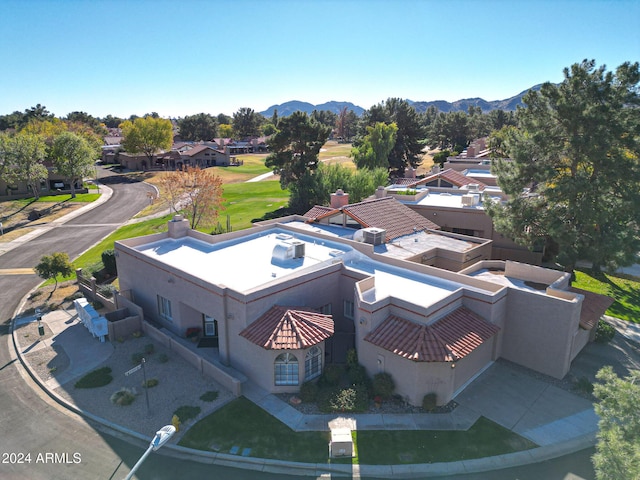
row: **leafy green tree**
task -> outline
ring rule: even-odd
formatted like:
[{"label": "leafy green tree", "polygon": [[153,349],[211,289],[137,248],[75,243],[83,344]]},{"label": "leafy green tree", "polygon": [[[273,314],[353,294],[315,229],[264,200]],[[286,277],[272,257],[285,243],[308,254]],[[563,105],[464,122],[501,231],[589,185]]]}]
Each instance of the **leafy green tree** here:
[{"label": "leafy green tree", "polygon": [[75,111],[68,114],[65,120],[70,123],[80,123],[86,125],[95,131],[99,133],[104,133],[100,120],[96,118],[85,112],[79,111]]},{"label": "leafy green tree", "polygon": [[24,121],[25,116],[22,112],[18,111],[14,111],[13,113],[5,115],[0,115],[0,131],[4,131],[8,129],[17,129],[27,122]]},{"label": "leafy green tree", "polygon": [[594,394],[598,400],[594,405],[596,413],[600,418],[599,423],[598,441],[593,459],[597,480],[634,480],[640,478],[640,410],[638,406],[640,399],[640,371],[633,371],[625,378],[618,377],[614,372],[611,366],[606,366],[597,373],[596,378],[601,382],[594,384]]},{"label": "leafy green tree", "polygon": [[387,124],[378,121],[374,126],[367,126],[367,133],[359,147],[352,148],[352,156],[357,168],[389,168],[389,155],[395,145],[398,128],[395,123]]},{"label": "leafy green tree", "polygon": [[350,203],[356,203],[361,201],[374,194],[378,186],[383,186],[387,184],[388,180],[388,172],[386,168],[379,168],[371,169],[365,168],[356,170],[356,171],[338,164],[329,165],[325,164],[320,164],[315,174],[316,184],[311,187],[316,194],[315,204],[324,205],[328,205],[330,200],[330,194],[340,189],[349,194],[349,199]]},{"label": "leafy green tree", "polygon": [[81,180],[85,177],[93,173],[93,169],[96,158],[95,152],[84,138],[72,132],[64,132],[55,138],[51,152],[55,170],[69,180],[71,188],[71,197],[76,198],[75,187],[76,181]]},{"label": "leafy green tree", "polygon": [[218,128],[218,132],[221,138],[231,138],[233,135],[233,129],[232,125],[228,124],[220,124]]},{"label": "leafy green tree", "polygon": [[524,98],[526,107],[518,111],[519,129],[509,131],[506,139],[507,149],[512,161],[495,161],[494,167],[500,186],[511,198],[504,204],[490,203],[487,210],[493,218],[497,230],[511,236],[524,245],[533,245],[537,242],[544,242],[558,250],[558,260],[570,272],[578,259],[591,261],[596,272],[604,265],[612,267],[631,263],[640,249],[640,126],[639,65],[626,62],[618,67],[615,73],[605,71],[605,66],[596,68],[595,61],[585,61],[564,70],[564,81],[558,85],[547,83],[538,91],[529,91]]},{"label": "leafy green tree", "polygon": [[240,108],[233,116],[233,126],[234,138],[239,139],[245,139],[259,136],[260,132],[260,127],[265,120],[263,116],[250,108]]},{"label": "leafy green tree", "polygon": [[398,129],[395,144],[389,155],[389,167],[396,175],[403,176],[406,168],[419,166],[422,161],[423,142],[425,135],[421,120],[415,109],[405,100],[397,98],[390,98],[385,102],[371,107],[363,116],[363,126],[373,126],[380,121],[387,124],[395,123]]},{"label": "leafy green tree", "polygon": [[8,184],[14,184],[15,175],[13,155],[13,142],[11,136],[4,132],[0,132],[0,179],[4,181]]},{"label": "leafy green tree", "polygon": [[20,132],[11,137],[8,144],[10,162],[13,166],[13,180],[26,183],[29,187],[36,200],[40,197],[40,188],[41,182],[45,181],[48,177],[48,171],[44,164],[46,153],[46,145],[40,136],[27,133]]},{"label": "leafy green tree", "polygon": [[438,147],[442,149],[452,149],[462,151],[473,137],[472,129],[470,123],[469,117],[465,112],[455,111],[457,112],[441,113],[438,115],[433,123],[429,132],[429,143],[433,148]]},{"label": "leafy green tree", "polygon": [[311,114],[311,118],[318,122],[326,126],[333,127],[337,120],[337,115],[331,111],[325,110],[313,110]]},{"label": "leafy green tree", "polygon": [[290,207],[302,214],[309,208],[317,203],[316,185],[313,179],[313,174],[319,164],[319,151],[326,141],[331,129],[311,119],[306,113],[298,111],[287,117],[281,118],[278,125],[279,131],[270,138],[269,145],[271,153],[266,160],[266,166],[273,169],[275,173],[280,175],[281,188],[291,190]]},{"label": "leafy green tree", "polygon": [[137,118],[133,121],[127,120],[120,125],[124,138],[122,144],[126,151],[132,153],[144,153],[151,163],[154,154],[162,150],[169,150],[173,142],[173,128],[170,120],[157,118],[149,116],[142,118]]},{"label": "leafy green tree", "polygon": [[112,116],[111,114],[110,114],[100,120],[107,128],[118,128],[120,124],[122,124],[125,120],[121,118]]},{"label": "leafy green tree", "polygon": [[217,115],[217,121],[219,125],[231,125],[233,121],[233,118],[223,113],[221,113]]},{"label": "leafy green tree", "polygon": [[185,140],[192,141],[210,141],[217,137],[217,119],[210,114],[202,113],[185,117],[177,121],[181,137]]},{"label": "leafy green tree", "polygon": [[53,279],[55,280],[54,292],[58,285],[58,276],[62,275],[63,277],[67,277],[73,273],[73,266],[66,252],[56,252],[49,256],[46,255],[41,258],[39,263],[34,268],[37,275],[46,280]]}]

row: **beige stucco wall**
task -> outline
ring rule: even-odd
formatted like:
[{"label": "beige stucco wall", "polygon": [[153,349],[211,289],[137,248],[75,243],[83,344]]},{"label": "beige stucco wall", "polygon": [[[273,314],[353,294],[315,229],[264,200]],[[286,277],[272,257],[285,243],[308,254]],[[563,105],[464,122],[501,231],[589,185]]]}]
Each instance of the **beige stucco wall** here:
[{"label": "beige stucco wall", "polygon": [[563,378],[570,368],[571,356],[574,335],[578,328],[580,315],[581,301],[578,297],[570,300],[510,288],[507,301],[507,320],[503,336],[502,355],[506,359],[556,378]]}]

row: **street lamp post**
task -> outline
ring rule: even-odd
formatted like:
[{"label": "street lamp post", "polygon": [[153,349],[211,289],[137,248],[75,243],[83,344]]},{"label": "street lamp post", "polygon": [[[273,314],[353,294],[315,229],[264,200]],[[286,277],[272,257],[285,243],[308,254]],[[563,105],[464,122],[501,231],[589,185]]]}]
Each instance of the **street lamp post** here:
[{"label": "street lamp post", "polygon": [[130,472],[124,480],[130,480],[133,476],[133,475],[146,458],[152,451],[156,451],[168,441],[172,436],[175,433],[176,429],[173,425],[166,425],[156,432],[156,434],[151,441],[149,446],[145,452],[134,466]]}]

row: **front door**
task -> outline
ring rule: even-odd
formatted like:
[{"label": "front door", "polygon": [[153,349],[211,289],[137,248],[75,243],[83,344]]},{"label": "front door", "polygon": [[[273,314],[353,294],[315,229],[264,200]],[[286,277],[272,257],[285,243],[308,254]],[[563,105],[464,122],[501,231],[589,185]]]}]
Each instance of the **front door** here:
[{"label": "front door", "polygon": [[214,340],[215,345],[211,345],[216,347],[218,347],[218,322],[214,318],[207,315],[203,314],[203,327],[204,337]]}]

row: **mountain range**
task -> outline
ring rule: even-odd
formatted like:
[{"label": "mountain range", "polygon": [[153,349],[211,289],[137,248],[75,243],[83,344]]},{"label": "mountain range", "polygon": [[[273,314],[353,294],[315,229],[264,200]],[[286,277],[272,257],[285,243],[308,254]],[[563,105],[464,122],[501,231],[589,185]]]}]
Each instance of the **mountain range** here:
[{"label": "mountain range", "polygon": [[[420,113],[426,111],[429,107],[433,106],[442,112],[462,111],[466,112],[470,106],[478,106],[485,112],[498,109],[508,111],[515,111],[518,105],[522,105],[522,97],[530,90],[539,90],[542,85],[536,85],[514,96],[503,100],[488,101],[481,98],[471,98],[463,99],[452,102],[442,100],[430,101],[416,101],[406,100]],[[267,118],[272,116],[276,109],[278,116],[287,116],[296,111],[302,111],[310,114],[315,110],[321,111],[326,109],[338,115],[345,106],[349,110],[353,110],[356,115],[361,116],[366,109],[350,102],[342,101],[332,101],[316,105],[306,102],[294,100],[277,105],[270,106],[268,109],[260,113]]]}]

